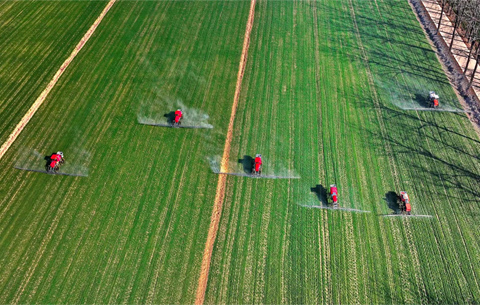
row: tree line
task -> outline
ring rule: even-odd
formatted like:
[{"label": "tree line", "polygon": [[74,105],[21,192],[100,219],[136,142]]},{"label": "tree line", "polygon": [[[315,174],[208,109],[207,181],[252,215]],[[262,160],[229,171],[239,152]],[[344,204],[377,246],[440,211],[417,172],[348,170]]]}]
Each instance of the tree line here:
[{"label": "tree line", "polygon": [[441,12],[439,21],[437,27],[437,33],[440,29],[440,27],[445,18],[449,18],[454,25],[454,29],[453,34],[449,43],[449,50],[451,52],[456,35],[459,34],[466,43],[469,50],[468,58],[465,67],[463,67],[463,73],[466,74],[467,69],[472,59],[476,59],[476,64],[469,81],[471,87],[476,73],[479,68],[480,52],[480,0],[437,0],[441,7]]}]

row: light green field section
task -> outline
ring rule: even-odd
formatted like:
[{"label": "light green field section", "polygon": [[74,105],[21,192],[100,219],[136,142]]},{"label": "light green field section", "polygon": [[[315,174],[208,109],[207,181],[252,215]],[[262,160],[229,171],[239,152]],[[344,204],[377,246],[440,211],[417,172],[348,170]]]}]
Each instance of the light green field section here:
[{"label": "light green field section", "polygon": [[0,142],[3,143],[25,113],[44,89],[50,80],[100,13],[106,2],[102,1],[72,1],[67,3],[60,1],[2,1],[0,5],[0,125]]},{"label": "light green field section", "polygon": [[[118,1],[112,8],[89,41],[69,67],[48,98],[1,162],[0,213],[0,303],[193,303],[218,177],[211,172],[206,157],[210,153],[220,153],[228,121],[231,107],[249,2]],[[160,117],[180,106],[189,113],[195,113],[216,127],[212,130],[197,130],[158,128],[137,124],[138,115],[154,115]],[[64,151],[67,162],[61,170],[75,174],[75,168],[88,168],[88,177],[55,176],[18,170],[12,167],[37,158],[41,168],[43,157],[57,150]],[[27,4],[13,1],[14,6]]]},{"label": "light green field section", "polygon": [[[267,180],[230,177],[227,183],[227,198],[212,261],[206,303],[286,303],[305,304],[328,303],[471,303],[480,301],[479,272],[479,194],[478,190],[480,141],[471,124],[463,113],[407,112],[399,107],[422,105],[429,89],[440,93],[443,106],[460,107],[456,98],[407,1],[322,0],[292,2],[260,1],[257,8],[246,74],[236,121],[231,157],[239,159],[261,153],[271,171],[278,172],[287,169],[301,176],[300,180]],[[386,194],[406,190],[412,199],[413,215],[429,215],[433,218],[385,218],[396,209]],[[337,183],[341,207],[370,211],[370,213],[355,213],[319,209],[325,196],[318,196],[312,191],[327,188],[333,183]]]}]

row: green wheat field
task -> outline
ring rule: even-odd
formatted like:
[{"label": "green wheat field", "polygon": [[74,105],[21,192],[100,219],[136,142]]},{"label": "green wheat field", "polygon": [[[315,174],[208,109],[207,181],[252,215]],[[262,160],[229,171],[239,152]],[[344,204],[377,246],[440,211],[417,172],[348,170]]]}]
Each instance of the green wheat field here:
[{"label": "green wheat field", "polygon": [[[266,173],[300,179],[256,179],[229,175],[221,219],[211,261],[205,303],[331,304],[480,303],[480,138],[464,112],[409,111],[405,109],[425,107],[427,91],[436,90],[445,109],[461,109],[461,105],[407,0],[319,0],[287,1],[258,0],[240,99],[234,125],[229,169],[243,173],[245,160],[261,152]],[[193,304],[218,181],[217,166],[222,155],[231,112],[250,1],[124,1],[117,1],[0,163],[0,303],[120,303]],[[0,139],[2,144],[104,8],[107,1],[24,1],[0,1]],[[143,125],[141,121],[164,122],[166,114],[181,107],[191,122],[212,125],[211,129],[166,128]],[[43,169],[44,157],[58,150],[63,151],[67,161],[60,171],[76,176],[52,175],[19,169]],[[415,217],[390,217],[397,209],[389,194],[407,190]],[[324,192],[333,183],[338,185],[340,210],[323,209],[327,202]]]}]

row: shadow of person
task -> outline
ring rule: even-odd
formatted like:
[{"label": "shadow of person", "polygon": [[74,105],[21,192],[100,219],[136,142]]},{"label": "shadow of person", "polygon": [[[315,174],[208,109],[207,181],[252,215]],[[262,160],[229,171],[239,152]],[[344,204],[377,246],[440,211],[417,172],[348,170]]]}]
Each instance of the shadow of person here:
[{"label": "shadow of person", "polygon": [[51,156],[57,153],[55,152],[53,152],[53,153],[44,157],[45,163],[45,170],[48,171],[49,169],[49,167],[52,161],[53,161],[51,157],[53,157]]},{"label": "shadow of person", "polygon": [[389,208],[394,211],[395,214],[399,214],[400,212],[399,198],[398,194],[394,191],[390,191],[385,194],[385,198],[384,199],[387,203]]},{"label": "shadow of person", "polygon": [[415,101],[420,107],[424,108],[428,108],[430,107],[430,103],[427,97],[421,94],[417,93],[415,95]]},{"label": "shadow of person", "polygon": [[55,152],[49,155],[46,155],[44,158],[45,161],[47,162],[51,162],[51,157],[54,153],[55,155]]},{"label": "shadow of person", "polygon": [[169,124],[173,124],[175,119],[175,111],[171,111],[171,112],[164,114],[164,116],[167,120],[168,125]]},{"label": "shadow of person", "polygon": [[314,187],[311,188],[311,192],[315,193],[318,199],[322,204],[323,206],[327,207],[328,205],[328,194],[327,190],[323,185],[319,184]]},{"label": "shadow of person", "polygon": [[243,159],[238,159],[238,163],[243,165],[243,171],[248,174],[251,174],[253,170],[254,160],[252,156],[245,155],[244,154]]}]

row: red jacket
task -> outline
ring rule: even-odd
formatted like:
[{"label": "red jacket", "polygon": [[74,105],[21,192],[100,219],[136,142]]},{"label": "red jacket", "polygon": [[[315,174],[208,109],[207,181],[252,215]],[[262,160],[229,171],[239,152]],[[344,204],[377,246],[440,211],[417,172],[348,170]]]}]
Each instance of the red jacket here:
[{"label": "red jacket", "polygon": [[259,171],[262,164],[262,161],[260,157],[256,157],[255,160],[255,171]]},{"label": "red jacket", "polygon": [[179,122],[183,115],[182,112],[177,110],[176,112],[175,110],[175,120],[174,118],[175,123],[179,123]]}]

